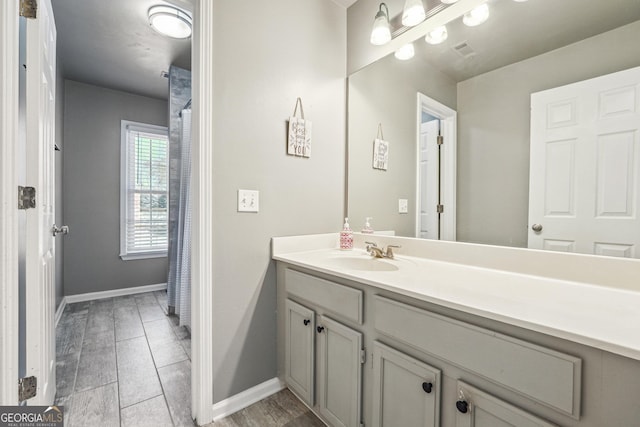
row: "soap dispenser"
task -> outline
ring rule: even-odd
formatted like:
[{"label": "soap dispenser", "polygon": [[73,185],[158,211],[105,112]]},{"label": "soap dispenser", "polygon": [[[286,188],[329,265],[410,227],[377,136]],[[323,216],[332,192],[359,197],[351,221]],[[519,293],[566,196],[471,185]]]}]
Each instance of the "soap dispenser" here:
[{"label": "soap dispenser", "polygon": [[362,233],[369,234],[373,234],[374,232],[373,228],[371,226],[369,221],[373,218],[371,217],[366,217],[365,220],[365,224],[361,231]]},{"label": "soap dispenser", "polygon": [[351,250],[353,247],[353,235],[352,231],[348,222],[348,218],[345,218],[345,222],[342,230],[340,233],[340,250]]}]

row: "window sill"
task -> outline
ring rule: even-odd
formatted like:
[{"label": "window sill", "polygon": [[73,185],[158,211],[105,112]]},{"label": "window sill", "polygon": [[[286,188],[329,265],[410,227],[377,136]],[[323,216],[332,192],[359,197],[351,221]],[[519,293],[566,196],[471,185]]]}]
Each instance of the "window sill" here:
[{"label": "window sill", "polygon": [[164,252],[145,252],[139,253],[121,254],[120,257],[123,261],[136,260],[148,259],[157,258],[166,258],[168,255],[166,251]]}]

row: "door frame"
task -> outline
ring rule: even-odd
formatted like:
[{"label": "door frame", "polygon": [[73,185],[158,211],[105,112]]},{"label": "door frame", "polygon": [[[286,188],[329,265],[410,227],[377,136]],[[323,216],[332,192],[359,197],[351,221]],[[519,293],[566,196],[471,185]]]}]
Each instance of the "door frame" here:
[{"label": "door frame", "polygon": [[[416,200],[420,200],[420,141],[422,112],[424,111],[440,120],[441,124],[441,133],[444,138],[444,143],[441,150],[441,167],[440,171],[441,191],[441,201],[444,206],[444,211],[441,217],[440,226],[440,240],[456,241],[456,184],[457,162],[457,112],[432,98],[418,92],[417,97],[416,120],[416,170]],[[416,203],[415,213],[416,217],[415,236],[419,238],[420,228],[419,222],[420,204]]]},{"label": "door frame", "polygon": [[[195,196],[193,200],[193,232],[194,238],[192,250],[193,269],[192,274],[192,415],[200,425],[213,421],[213,382],[212,309],[213,269],[210,261],[213,257],[212,227],[213,223],[213,150],[213,127],[210,119],[213,114],[213,38],[213,2],[206,0],[195,0],[194,23],[192,42],[193,102],[193,188]],[[17,234],[18,224],[16,202],[17,183],[15,165],[16,156],[15,143],[18,139],[19,0],[5,0],[0,3],[0,236],[0,341],[0,370],[3,374],[0,383],[0,405],[16,404],[18,394],[18,241]]]},{"label": "door frame", "polygon": [[2,33],[0,37],[0,341],[0,370],[3,374],[0,383],[0,405],[15,405],[18,401],[18,356],[19,352],[18,287],[18,233],[17,194],[17,171],[15,167],[16,145],[18,138],[19,34],[18,0],[8,0],[0,2],[0,28]]}]

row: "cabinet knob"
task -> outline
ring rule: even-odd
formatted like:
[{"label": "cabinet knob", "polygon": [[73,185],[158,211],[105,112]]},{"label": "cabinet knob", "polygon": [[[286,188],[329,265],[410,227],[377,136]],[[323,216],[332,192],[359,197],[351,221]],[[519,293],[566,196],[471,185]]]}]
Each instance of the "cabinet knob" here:
[{"label": "cabinet knob", "polygon": [[430,382],[423,382],[422,384],[422,388],[426,393],[430,393],[432,392],[433,384]]},{"label": "cabinet knob", "polygon": [[310,321],[309,319],[304,319],[303,322],[305,326],[308,325],[309,325]]},{"label": "cabinet knob", "polygon": [[318,333],[322,333],[323,332],[325,328],[322,326],[317,326],[317,328],[316,328]]},{"label": "cabinet knob", "polygon": [[457,408],[459,412],[463,413],[463,414],[468,412],[468,402],[464,400],[458,400],[456,403],[456,408]]}]

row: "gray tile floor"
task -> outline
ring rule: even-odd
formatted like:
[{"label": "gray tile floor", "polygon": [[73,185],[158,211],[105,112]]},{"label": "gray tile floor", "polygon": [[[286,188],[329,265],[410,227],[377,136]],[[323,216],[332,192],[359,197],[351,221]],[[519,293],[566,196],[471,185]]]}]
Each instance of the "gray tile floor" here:
[{"label": "gray tile floor", "polygon": [[56,331],[57,362],[56,367],[57,390],[56,403],[65,406],[66,426],[194,426],[190,416],[190,362],[191,343],[189,331],[185,328],[178,326],[178,317],[166,315],[166,292],[154,292],[71,304],[67,305]]},{"label": "gray tile floor", "polygon": [[[147,293],[78,303],[68,304],[56,329],[56,348],[57,356],[56,371],[57,389],[56,404],[65,406],[65,427],[119,426],[152,427],[194,426],[190,413],[190,395],[191,343],[189,331],[179,326],[177,317],[166,315],[166,292],[158,291]],[[325,425],[288,390],[283,390],[222,420],[213,423],[208,427],[319,427]]]}]

